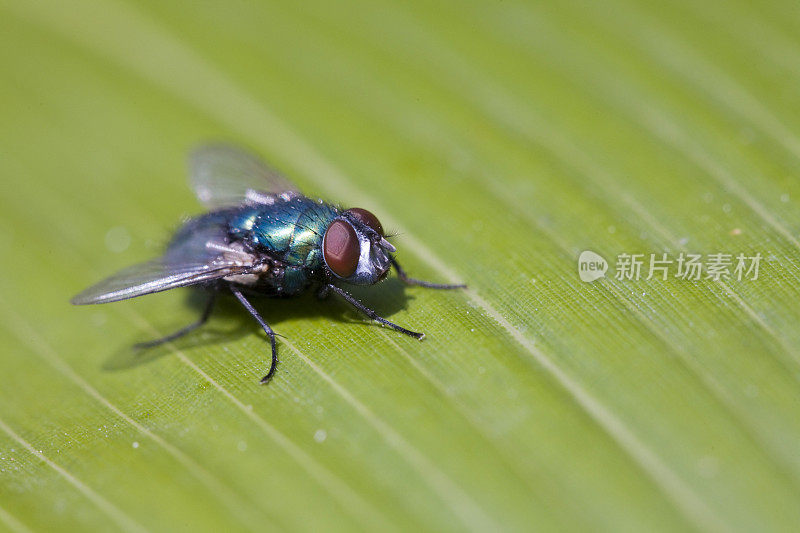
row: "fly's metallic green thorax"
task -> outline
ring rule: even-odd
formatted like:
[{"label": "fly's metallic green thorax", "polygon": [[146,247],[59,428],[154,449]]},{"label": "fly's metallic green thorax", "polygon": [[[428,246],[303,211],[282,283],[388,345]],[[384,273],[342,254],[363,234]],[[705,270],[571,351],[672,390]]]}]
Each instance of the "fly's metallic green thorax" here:
[{"label": "fly's metallic green thorax", "polygon": [[[269,197],[267,202],[248,204],[233,208],[228,208],[207,214],[190,221],[185,227],[216,225],[225,228],[228,243],[234,245],[238,243],[244,246],[245,250],[264,256],[268,259],[270,268],[258,281],[258,288],[273,294],[288,296],[299,293],[307,287],[315,275],[323,270],[322,242],[326,229],[339,212],[334,206],[302,196],[276,195]],[[189,231],[179,231],[169,249],[180,245],[195,229]]]},{"label": "fly's metallic green thorax", "polygon": [[277,197],[272,205],[245,206],[238,209],[238,213],[233,213],[229,222],[231,237],[247,241],[256,250],[277,254],[287,265],[310,268],[317,268],[322,264],[321,243],[327,227],[338,214],[338,210],[333,206],[305,197],[300,196],[287,199]]}]

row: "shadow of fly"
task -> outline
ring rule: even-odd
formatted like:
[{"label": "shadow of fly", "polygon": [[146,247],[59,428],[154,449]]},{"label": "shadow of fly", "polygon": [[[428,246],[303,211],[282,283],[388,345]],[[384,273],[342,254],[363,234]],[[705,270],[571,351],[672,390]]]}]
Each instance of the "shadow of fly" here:
[{"label": "shadow of fly", "polygon": [[78,294],[70,301],[76,305],[109,303],[176,288],[192,286],[211,289],[204,311],[197,321],[165,337],[137,345],[140,349],[153,347],[179,338],[204,324],[211,314],[217,293],[230,292],[265,331],[271,346],[271,365],[260,383],[267,383],[275,373],[277,362],[276,334],[249,301],[248,296],[291,297],[313,289],[321,299],[335,293],[369,318],[406,335],[422,340],[424,334],[406,329],[381,317],[338,285],[342,282],[357,285],[374,285],[386,278],[392,266],[403,283],[436,289],[457,289],[465,286],[430,283],[408,277],[393,255],[396,249],[388,240],[377,217],[363,208],[342,209],[338,206],[304,196],[292,183],[252,154],[229,145],[207,145],[195,150],[189,157],[191,187],[209,212],[188,220],[175,234],[160,258],[127,268]]}]

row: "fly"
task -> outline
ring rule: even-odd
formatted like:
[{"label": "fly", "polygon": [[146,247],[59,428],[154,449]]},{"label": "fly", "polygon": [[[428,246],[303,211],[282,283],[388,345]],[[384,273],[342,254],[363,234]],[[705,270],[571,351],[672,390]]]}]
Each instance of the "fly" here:
[{"label": "fly", "polygon": [[375,215],[362,208],[343,209],[335,205],[306,197],[289,181],[254,155],[229,145],[208,145],[195,150],[189,157],[190,183],[198,198],[210,211],[187,221],[175,234],[160,258],[127,268],[78,294],[70,301],[76,305],[109,303],[181,287],[200,287],[211,290],[204,311],[197,321],[165,337],[136,345],[145,349],[177,339],[203,325],[210,317],[218,292],[230,292],[259,324],[269,339],[271,347],[271,364],[261,383],[267,383],[275,372],[277,364],[276,334],[249,301],[248,296],[292,297],[314,288],[321,299],[334,292],[367,317],[406,335],[422,340],[424,334],[406,329],[381,317],[339,286],[340,282],[358,285],[374,285],[386,278],[392,266],[403,283],[436,289],[458,289],[466,286],[430,283],[408,277],[393,255],[397,250],[387,239],[381,224]]}]

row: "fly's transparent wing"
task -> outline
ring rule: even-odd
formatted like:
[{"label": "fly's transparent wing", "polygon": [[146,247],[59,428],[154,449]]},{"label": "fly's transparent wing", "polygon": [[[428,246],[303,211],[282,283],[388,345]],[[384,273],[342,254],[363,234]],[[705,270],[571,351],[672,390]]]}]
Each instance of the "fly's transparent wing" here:
[{"label": "fly's transparent wing", "polygon": [[249,267],[230,262],[215,264],[169,264],[160,259],[139,264],[129,267],[85,290],[71,300],[71,304],[78,305],[109,303],[144,295],[197,284],[231,275],[246,273]]},{"label": "fly's transparent wing", "polygon": [[72,303],[78,305],[108,303],[180,287],[194,285],[232,275],[249,273],[255,265],[256,258],[244,251],[235,249],[228,243],[226,226],[221,218],[212,214],[190,220],[177,232],[164,255],[158,259],[129,267],[87,289],[72,299]]},{"label": "fly's transparent wing", "polygon": [[270,195],[287,192],[299,193],[296,187],[287,179],[275,170],[271,168],[257,156],[240,148],[225,144],[212,144],[199,147],[190,154],[189,161],[190,183],[200,201],[208,207],[213,209],[236,205],[247,200],[256,202],[263,201]]}]

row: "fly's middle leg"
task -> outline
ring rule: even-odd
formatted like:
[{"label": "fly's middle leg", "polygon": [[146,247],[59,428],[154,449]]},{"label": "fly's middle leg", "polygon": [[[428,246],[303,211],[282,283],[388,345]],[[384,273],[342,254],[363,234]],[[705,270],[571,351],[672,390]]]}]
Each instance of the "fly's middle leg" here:
[{"label": "fly's middle leg", "polygon": [[265,385],[272,377],[276,370],[278,361],[277,357],[276,334],[249,301],[245,298],[240,289],[233,285],[229,285],[230,290],[243,306],[259,324],[270,339],[271,351],[271,364],[267,374],[259,382]]}]

